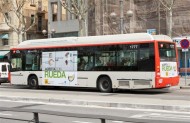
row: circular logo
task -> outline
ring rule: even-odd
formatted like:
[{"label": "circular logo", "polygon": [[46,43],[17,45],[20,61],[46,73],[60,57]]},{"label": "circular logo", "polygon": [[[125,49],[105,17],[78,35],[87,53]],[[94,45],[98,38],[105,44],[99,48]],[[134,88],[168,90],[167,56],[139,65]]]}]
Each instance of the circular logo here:
[{"label": "circular logo", "polygon": [[181,48],[186,49],[188,49],[190,44],[189,40],[185,39],[184,39],[180,41]]}]

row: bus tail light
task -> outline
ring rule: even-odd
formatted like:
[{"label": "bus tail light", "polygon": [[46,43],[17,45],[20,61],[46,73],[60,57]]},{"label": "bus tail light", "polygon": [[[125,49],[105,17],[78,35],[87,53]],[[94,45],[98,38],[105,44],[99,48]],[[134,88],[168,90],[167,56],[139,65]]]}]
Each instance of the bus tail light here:
[{"label": "bus tail light", "polygon": [[11,79],[10,76],[11,78],[10,73],[10,71],[8,74],[8,79],[9,83]]},{"label": "bus tail light", "polygon": [[157,74],[155,75],[160,76],[160,66],[157,66],[156,68],[156,72]]},{"label": "bus tail light", "polygon": [[160,76],[160,72],[157,72],[157,76]]},{"label": "bus tail light", "polygon": [[156,69],[157,72],[160,72],[160,66],[157,66]]}]

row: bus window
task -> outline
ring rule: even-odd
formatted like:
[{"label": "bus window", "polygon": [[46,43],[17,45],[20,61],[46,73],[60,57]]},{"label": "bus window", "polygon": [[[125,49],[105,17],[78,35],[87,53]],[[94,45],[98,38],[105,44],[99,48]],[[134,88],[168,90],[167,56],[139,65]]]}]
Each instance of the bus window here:
[{"label": "bus window", "polygon": [[118,66],[136,66],[137,64],[137,50],[130,50],[126,51],[122,51],[118,52],[118,60],[117,58],[118,62]]},{"label": "bus window", "polygon": [[144,44],[140,44],[139,53],[138,66],[138,70],[141,71],[154,71],[155,67],[155,61],[154,48],[154,44],[152,43],[148,43]]},{"label": "bus window", "polygon": [[93,66],[94,66],[93,63],[93,56],[89,56],[85,66],[85,70],[92,70]]},{"label": "bus window", "polygon": [[116,60],[115,51],[101,51],[96,53],[95,62],[95,66],[115,66],[116,62],[115,58]]},{"label": "bus window", "polygon": [[13,58],[11,61],[12,70],[15,71],[23,69],[22,68],[22,59],[20,58]]},{"label": "bus window", "polygon": [[149,58],[149,49],[142,49],[144,50],[140,50],[140,60],[150,59]]},{"label": "bus window", "polygon": [[85,70],[86,62],[85,58],[81,57],[82,58],[78,58],[78,70],[80,71],[81,69],[81,71]]},{"label": "bus window", "polygon": [[37,68],[40,68],[41,63],[40,62],[40,55],[39,54],[35,52],[32,53],[28,52],[30,53],[26,53],[25,56],[25,70],[27,70],[32,71],[30,70],[34,71],[39,69]]},{"label": "bus window", "polygon": [[176,61],[176,57],[175,46],[173,43],[158,43],[159,47],[159,54],[161,61]]},{"label": "bus window", "polygon": [[32,66],[33,62],[32,64],[34,55],[30,54],[26,54],[26,59],[25,66],[25,70],[32,70]]}]

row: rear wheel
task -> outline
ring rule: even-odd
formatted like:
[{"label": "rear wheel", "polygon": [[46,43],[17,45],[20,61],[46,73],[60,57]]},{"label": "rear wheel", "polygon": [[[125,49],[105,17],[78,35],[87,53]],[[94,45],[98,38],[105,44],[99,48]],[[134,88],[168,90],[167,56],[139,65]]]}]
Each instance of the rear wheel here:
[{"label": "rear wheel", "polygon": [[107,93],[112,92],[112,83],[109,77],[101,77],[98,81],[98,89],[102,92],[106,92]]},{"label": "rear wheel", "polygon": [[39,88],[38,81],[38,80],[36,76],[31,76],[28,81],[28,84],[30,88],[34,89],[38,89]]}]

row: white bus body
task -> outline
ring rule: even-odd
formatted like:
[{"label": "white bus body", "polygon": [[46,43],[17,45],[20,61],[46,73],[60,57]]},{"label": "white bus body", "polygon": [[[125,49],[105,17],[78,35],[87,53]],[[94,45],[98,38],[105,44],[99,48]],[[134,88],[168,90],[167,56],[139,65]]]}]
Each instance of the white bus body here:
[{"label": "white bus body", "polygon": [[[172,39],[167,36],[163,35],[152,35],[145,33],[135,33],[133,34],[111,35],[101,36],[79,37],[55,38],[35,40],[31,40],[25,41],[20,44],[16,47],[11,50],[11,62],[18,65],[17,67],[12,69],[11,76],[11,83],[15,85],[28,85],[34,88],[41,86],[61,86],[84,87],[90,87],[97,88],[104,92],[109,92],[113,89],[134,89],[155,88],[159,88],[172,86],[177,83],[178,79],[177,71],[167,71],[167,75],[171,73],[170,78],[174,77],[176,79],[174,83],[170,83],[162,85],[165,80],[162,78],[158,78],[157,74],[161,72],[161,67],[157,73],[156,70],[156,65],[161,66],[160,62],[156,64],[156,59],[159,58],[155,54],[159,51],[155,50],[158,41],[166,43],[172,43]],[[151,70],[147,70],[149,66],[142,66],[146,63],[140,62],[140,56],[146,55],[146,50],[150,55],[153,51],[154,58],[153,59],[155,63],[151,66]],[[79,70],[79,66],[78,63],[81,59],[78,58],[84,58],[86,63],[92,61],[94,64],[94,69],[88,70]],[[115,67],[111,66],[111,67],[106,66],[105,63],[101,66],[95,67],[95,64],[97,57],[102,59],[102,61],[107,61],[110,59],[115,60]],[[127,65],[120,66],[118,65],[123,57],[127,57],[131,63],[136,65],[132,65],[128,67]],[[167,62],[177,68],[177,61]],[[149,48],[145,48],[147,43],[151,45],[152,51],[149,51]],[[32,63],[36,63],[36,69],[33,67]],[[125,44],[124,49],[118,51],[118,47],[122,49]],[[159,80],[159,84],[154,84]],[[113,50],[114,46],[117,51]],[[150,63],[146,64],[147,65],[152,63],[149,61]],[[101,49],[99,54],[100,47]]]}]

